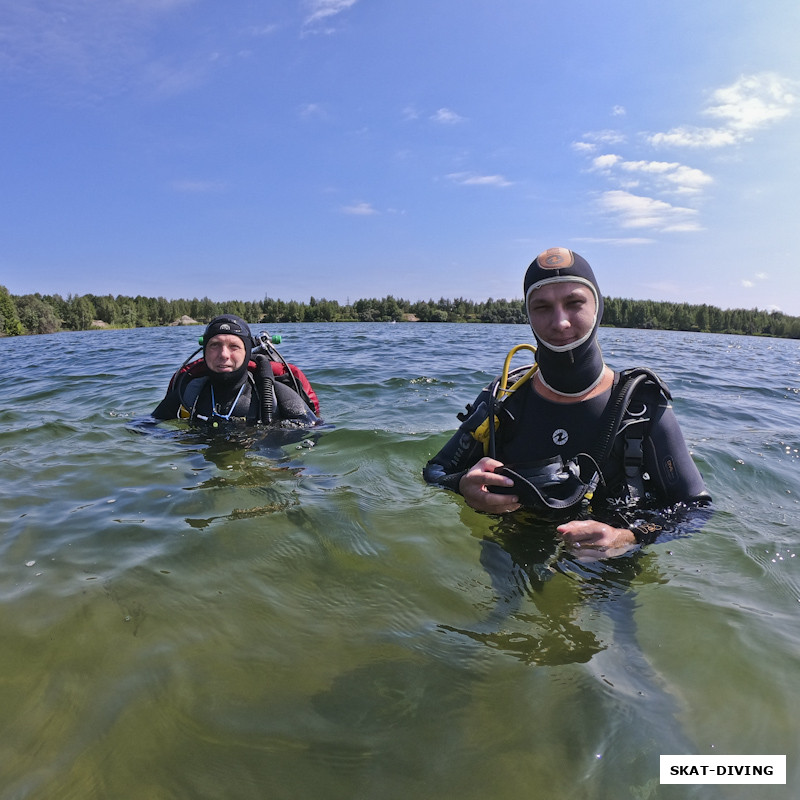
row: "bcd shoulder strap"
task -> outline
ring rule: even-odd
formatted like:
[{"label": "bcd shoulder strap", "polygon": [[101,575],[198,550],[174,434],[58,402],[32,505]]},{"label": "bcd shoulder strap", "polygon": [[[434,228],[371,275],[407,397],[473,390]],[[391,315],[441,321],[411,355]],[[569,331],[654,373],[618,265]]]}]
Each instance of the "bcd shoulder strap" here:
[{"label": "bcd shoulder strap", "polygon": [[638,367],[621,372],[617,383],[602,418],[600,433],[595,443],[592,454],[603,472],[607,469],[617,435],[621,432],[624,440],[623,465],[630,500],[638,502],[644,495],[643,463],[644,457],[643,444],[651,417],[646,415],[647,407],[643,405],[642,410],[635,414],[629,410],[635,394],[643,387],[648,385],[656,389],[666,400],[671,400],[671,393],[666,385],[657,374],[644,367]]}]

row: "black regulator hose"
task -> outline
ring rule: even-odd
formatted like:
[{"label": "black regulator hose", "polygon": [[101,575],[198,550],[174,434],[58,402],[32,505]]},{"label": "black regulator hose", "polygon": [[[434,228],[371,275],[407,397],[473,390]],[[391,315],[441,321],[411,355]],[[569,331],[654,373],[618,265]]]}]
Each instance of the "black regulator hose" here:
[{"label": "black regulator hose", "polygon": [[270,424],[274,421],[275,411],[275,395],[272,371],[268,357],[262,354],[257,354],[255,360],[257,365],[256,374],[256,385],[260,396],[261,406],[261,422],[264,424]]}]

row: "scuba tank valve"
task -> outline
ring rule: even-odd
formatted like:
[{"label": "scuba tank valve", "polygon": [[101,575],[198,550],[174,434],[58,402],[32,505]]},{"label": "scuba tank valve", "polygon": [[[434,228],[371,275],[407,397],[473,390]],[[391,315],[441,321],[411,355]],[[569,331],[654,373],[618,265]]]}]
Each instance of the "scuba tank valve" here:
[{"label": "scuba tank valve", "polygon": [[261,331],[259,334],[253,337],[253,355],[261,353],[265,354],[273,360],[283,360],[278,351],[273,346],[281,343],[282,339],[281,335],[271,335],[266,331]]}]

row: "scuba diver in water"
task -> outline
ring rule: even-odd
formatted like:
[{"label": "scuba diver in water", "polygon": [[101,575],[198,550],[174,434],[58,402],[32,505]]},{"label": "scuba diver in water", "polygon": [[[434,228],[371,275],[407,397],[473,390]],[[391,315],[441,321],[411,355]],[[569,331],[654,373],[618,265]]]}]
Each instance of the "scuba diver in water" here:
[{"label": "scuba diver in water", "polygon": [[[597,338],[604,301],[591,267],[583,257],[565,248],[552,248],[540,254],[529,266],[524,279],[525,306],[537,346],[520,345],[510,351],[502,374],[459,417],[462,424],[450,440],[423,470],[426,481],[459,492],[473,510],[502,515],[525,507],[547,518],[565,520],[557,528],[559,537],[569,548],[592,548],[607,556],[625,552],[638,544],[649,544],[670,531],[662,515],[645,511],[669,507],[682,519],[705,519],[710,512],[700,510],[712,500],[688,450],[671,405],[669,390],[656,375],[644,367],[615,373],[604,362]],[[535,350],[535,364],[509,372],[510,359],[519,349]]]},{"label": "scuba diver in water", "polygon": [[252,425],[259,424],[272,427],[310,427],[321,423],[317,396],[303,373],[295,366],[286,362],[264,333],[255,340],[246,322],[237,316],[227,314],[216,317],[208,325],[200,340],[203,357],[192,362],[195,352],[172,377],[165,397],[152,413],[157,420],[180,419],[216,428],[225,423],[237,422]]}]

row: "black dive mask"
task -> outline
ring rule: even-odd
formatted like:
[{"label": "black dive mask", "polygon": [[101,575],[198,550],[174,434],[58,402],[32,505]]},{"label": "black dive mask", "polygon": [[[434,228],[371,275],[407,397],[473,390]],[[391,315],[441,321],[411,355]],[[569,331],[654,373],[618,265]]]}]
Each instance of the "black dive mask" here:
[{"label": "black dive mask", "polygon": [[516,495],[523,506],[532,509],[545,516],[551,516],[570,511],[580,504],[589,501],[601,478],[597,465],[591,457],[585,454],[579,454],[576,458],[566,462],[559,456],[543,461],[507,466],[497,469],[496,473],[511,478],[515,485],[508,487],[491,486],[489,490],[494,493],[512,495]]}]

